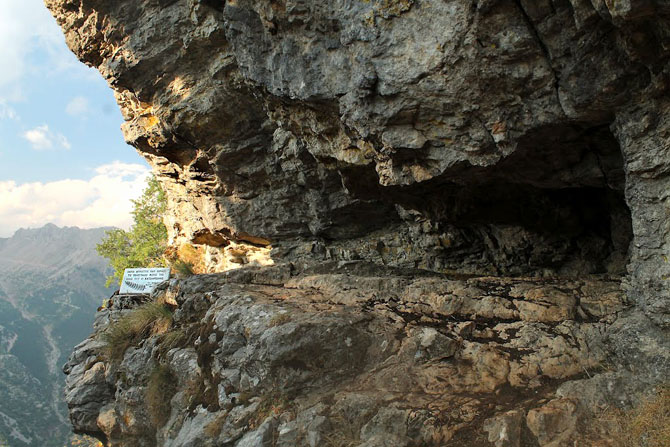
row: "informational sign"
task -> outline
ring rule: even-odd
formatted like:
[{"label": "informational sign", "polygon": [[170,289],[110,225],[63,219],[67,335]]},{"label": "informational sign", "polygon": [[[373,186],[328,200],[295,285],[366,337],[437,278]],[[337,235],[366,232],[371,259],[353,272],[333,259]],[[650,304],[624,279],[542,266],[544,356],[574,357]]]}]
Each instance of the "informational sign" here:
[{"label": "informational sign", "polygon": [[170,274],[170,268],[127,268],[125,270],[119,294],[147,294],[152,292],[158,284],[168,279]]}]

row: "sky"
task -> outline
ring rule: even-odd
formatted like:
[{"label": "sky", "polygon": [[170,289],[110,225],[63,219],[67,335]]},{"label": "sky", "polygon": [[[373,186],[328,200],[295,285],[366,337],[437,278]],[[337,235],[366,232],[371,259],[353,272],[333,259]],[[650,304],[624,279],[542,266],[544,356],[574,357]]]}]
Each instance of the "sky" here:
[{"label": "sky", "polygon": [[10,237],[16,229],[40,227],[47,223],[84,228],[111,226],[126,228],[131,224],[132,199],[140,195],[150,171],[148,165],[131,146],[125,144],[120,128],[123,120],[111,90],[98,72],[80,63],[67,47],[62,32],[41,0],[0,0],[0,141],[0,237]]}]

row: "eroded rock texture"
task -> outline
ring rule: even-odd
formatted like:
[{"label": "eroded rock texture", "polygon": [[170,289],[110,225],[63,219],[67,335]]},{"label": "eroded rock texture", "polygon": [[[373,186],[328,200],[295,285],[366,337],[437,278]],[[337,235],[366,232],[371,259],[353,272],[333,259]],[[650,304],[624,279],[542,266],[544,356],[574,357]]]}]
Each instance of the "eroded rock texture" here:
[{"label": "eroded rock texture", "polygon": [[[613,370],[634,370],[642,383],[653,383],[667,375],[667,330],[670,326],[669,265],[670,116],[669,111],[670,4],[661,0],[275,0],[142,0],[136,1],[46,0],[78,58],[101,71],[115,92],[125,118],[125,138],[149,160],[169,195],[169,233],[177,255],[194,257],[200,272],[215,272],[246,264],[290,262],[299,268],[328,261],[364,261],[391,267],[420,269],[438,273],[504,277],[500,302],[482,301],[479,289],[468,289],[460,320],[517,326],[513,340],[532,332],[531,351],[571,323],[588,343],[606,337]],[[502,446],[527,442],[529,430],[541,445],[557,445],[539,429],[555,411],[579,411],[564,400],[532,413],[518,400],[532,383],[538,387],[545,372],[509,372],[505,379],[486,381],[500,394],[512,386],[515,404],[488,413],[489,441]],[[586,309],[576,285],[594,273],[623,281],[626,309],[607,311],[611,326],[591,326],[605,316]],[[512,279],[519,276],[556,281],[563,300],[555,317],[523,317],[543,313],[510,292],[531,279]],[[603,363],[604,353],[583,364],[580,350],[569,344],[552,346],[558,357],[568,354],[578,367],[548,378],[564,380]],[[432,317],[444,304],[401,296],[397,301],[419,320]],[[610,286],[595,280],[591,307],[608,308]],[[379,340],[355,339],[357,349],[382,344],[392,327],[374,333]],[[469,340],[438,321],[431,326],[442,338]],[[511,359],[525,356],[504,349],[520,349],[496,334],[495,345]],[[188,445],[161,431],[156,438],[166,445]],[[371,353],[363,358],[381,368],[387,357]],[[392,431],[394,416],[370,412]],[[252,287],[242,287],[232,302],[257,293]],[[472,371],[457,373],[478,378],[474,350],[470,355]],[[353,361],[371,383],[378,374]],[[497,438],[496,430],[514,434],[512,444]],[[313,423],[330,413],[319,410],[305,419]],[[272,368],[272,357],[261,358],[256,368]],[[338,286],[328,288],[328,300],[337,300]],[[400,341],[391,357],[404,361]],[[427,408],[425,402],[408,397],[416,408]],[[392,436],[420,439],[407,431]],[[408,403],[388,411],[404,411],[413,406]],[[261,445],[250,439],[237,445]],[[266,293],[282,297],[281,288]]]},{"label": "eroded rock texture", "polygon": [[[456,279],[420,271],[391,269],[358,262],[323,265],[298,272],[290,265],[238,270],[225,274],[198,276],[172,283],[156,295],[170,295],[177,305],[172,332],[148,338],[139,346],[130,348],[120,363],[110,362],[100,355],[101,343],[94,337],[77,347],[66,368],[72,421],[79,430],[106,436],[111,445],[218,446],[320,446],[359,445],[370,446],[465,445],[566,445],[601,438],[587,417],[597,415],[613,400],[625,395],[609,360],[605,333],[627,306],[617,280],[593,277],[572,280],[484,277]],[[158,364],[168,365],[178,385],[163,397],[168,408],[158,426],[151,420],[156,411],[144,398]],[[120,296],[97,316],[98,330],[130,311],[129,297]],[[181,333],[178,345],[171,343],[170,333]]]}]

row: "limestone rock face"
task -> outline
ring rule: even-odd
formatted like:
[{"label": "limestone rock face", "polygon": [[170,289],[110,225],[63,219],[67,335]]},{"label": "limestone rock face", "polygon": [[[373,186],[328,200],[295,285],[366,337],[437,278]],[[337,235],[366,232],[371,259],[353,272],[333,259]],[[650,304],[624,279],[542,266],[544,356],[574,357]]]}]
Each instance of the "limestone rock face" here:
[{"label": "limestone rock face", "polygon": [[[622,374],[602,373],[608,364],[607,329],[627,307],[618,281],[595,276],[574,280],[487,277],[453,278],[419,271],[392,269],[359,262],[315,266],[302,271],[288,265],[237,270],[225,274],[201,275],[163,285],[155,294],[173,296],[177,304],[171,333],[182,334],[176,344],[168,334],[150,336],[128,349],[121,361],[111,361],[100,354],[99,334],[77,347],[67,366],[67,398],[75,428],[108,440],[110,446],[304,446],[337,445],[394,446],[435,445],[556,446],[591,441],[590,418],[619,398],[611,393],[598,391],[599,402],[590,402],[583,389],[597,390],[604,386],[621,391]],[[160,425],[152,421],[153,408],[146,397],[158,365],[168,365],[177,385],[163,397],[166,413]],[[97,316],[98,332],[133,308],[128,298],[120,296]],[[596,311],[590,304],[604,295],[608,297]]]},{"label": "limestone rock face", "polygon": [[[151,163],[169,198],[166,222],[176,254],[193,260],[199,273],[214,273],[244,266],[292,265],[293,272],[271,281],[263,293],[241,280],[207,305],[197,300],[219,287],[200,276],[200,291],[180,302],[178,312],[198,314],[221,330],[202,324],[201,343],[210,343],[221,369],[206,388],[220,397],[219,408],[194,403],[187,412],[174,412],[164,431],[140,428],[142,419],[136,411],[132,430],[122,414],[113,415],[102,398],[84,424],[115,428],[109,439],[152,439],[162,445],[198,445],[206,437],[215,445],[323,445],[334,432],[354,423],[358,445],[403,445],[417,439],[493,445],[561,445],[575,441],[584,405],[577,400],[615,378],[633,393],[667,376],[670,258],[670,151],[670,5],[662,0],[369,0],[44,0],[65,32],[68,45],[82,61],[97,68],[113,88],[125,118],[124,137]],[[250,419],[271,388],[314,398],[311,407],[301,401],[293,418]],[[356,274],[357,286],[332,266],[349,261],[390,269],[383,274]],[[235,393],[251,393],[259,399],[239,404],[211,385],[227,380]],[[279,299],[297,324],[271,326],[260,316],[280,313]],[[130,394],[116,392],[116,405],[133,409],[139,388],[128,379]],[[156,359],[149,339],[130,357],[140,365]],[[592,380],[563,397],[551,395],[584,374]],[[206,436],[197,433],[220,419],[228,422]],[[440,396],[454,414],[420,396]],[[388,317],[379,316],[381,303],[394,303]],[[531,388],[544,398],[521,402]],[[413,269],[409,279],[392,268]],[[633,370],[640,387],[624,378]],[[253,332],[235,337],[243,324]],[[212,370],[199,356],[198,369]],[[614,374],[603,379],[593,368]],[[253,278],[247,267],[238,278]],[[181,350],[182,361],[195,352]],[[353,423],[348,408],[357,407]]]},{"label": "limestone rock face", "polygon": [[278,259],[363,259],[390,265],[483,274],[528,274],[623,273],[629,254],[630,295],[659,325],[669,325],[664,277],[670,273],[667,257],[666,182],[668,138],[668,5],[660,0],[613,2],[574,0],[519,1],[317,0],[152,1],[45,0],[65,32],[68,44],[81,60],[99,69],[114,90],[125,118],[125,139],[152,163],[169,195],[171,214],[166,220],[175,246],[190,242],[200,248],[205,271],[220,271],[246,263],[268,263]]}]

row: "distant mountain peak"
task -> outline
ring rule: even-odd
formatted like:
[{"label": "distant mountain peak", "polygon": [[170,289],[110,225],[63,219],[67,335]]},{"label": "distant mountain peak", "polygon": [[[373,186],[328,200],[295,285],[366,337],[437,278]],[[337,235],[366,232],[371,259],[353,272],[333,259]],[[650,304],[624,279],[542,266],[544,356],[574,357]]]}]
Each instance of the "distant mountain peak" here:
[{"label": "distant mountain peak", "polygon": [[62,233],[91,232],[95,233],[116,228],[111,226],[91,228],[84,229],[77,226],[59,226],[50,222],[40,227],[18,228],[10,238],[4,238],[7,239],[36,235],[53,234]]},{"label": "distant mountain peak", "polygon": [[16,231],[12,237],[0,240],[0,268],[12,271],[28,271],[36,269],[40,271],[48,270],[54,273],[61,271],[70,271],[78,266],[93,265],[103,270],[109,264],[95,252],[95,247],[111,227],[83,229],[74,226],[60,227],[52,223],[48,223],[38,228],[23,228]]}]

